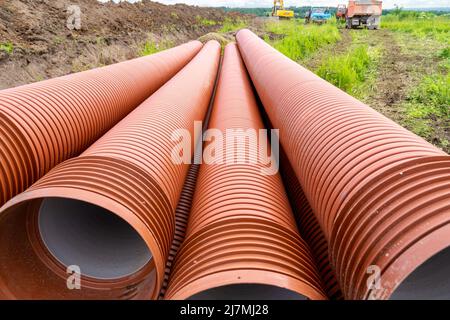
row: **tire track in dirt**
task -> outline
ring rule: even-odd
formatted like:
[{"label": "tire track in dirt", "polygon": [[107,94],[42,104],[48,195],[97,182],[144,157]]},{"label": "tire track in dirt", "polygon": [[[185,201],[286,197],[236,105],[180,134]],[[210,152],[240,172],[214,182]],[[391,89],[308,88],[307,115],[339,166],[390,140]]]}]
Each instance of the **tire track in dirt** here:
[{"label": "tire track in dirt", "polygon": [[411,78],[412,67],[418,60],[415,55],[410,56],[403,53],[401,47],[392,35],[391,31],[385,30],[377,30],[373,33],[373,37],[369,37],[370,40],[379,44],[382,48],[382,53],[377,70],[377,75],[373,91],[369,94],[365,100],[371,107],[395,121],[402,123],[404,119],[404,111],[400,104],[406,99],[408,91],[412,84],[413,79]]},{"label": "tire track in dirt", "polygon": [[373,89],[364,100],[368,105],[409,130],[414,131],[414,126],[429,126],[430,130],[429,134],[423,137],[429,142],[449,153],[450,147],[443,142],[450,140],[450,129],[446,120],[431,114],[428,118],[415,118],[408,115],[405,104],[408,100],[408,96],[411,90],[421,82],[423,76],[430,75],[436,72],[439,60],[433,52],[434,49],[425,45],[420,50],[413,47],[414,41],[427,41],[425,40],[420,40],[411,35],[404,34],[400,35],[388,30],[378,30],[371,38],[381,44],[383,52],[377,68],[376,80]]}]

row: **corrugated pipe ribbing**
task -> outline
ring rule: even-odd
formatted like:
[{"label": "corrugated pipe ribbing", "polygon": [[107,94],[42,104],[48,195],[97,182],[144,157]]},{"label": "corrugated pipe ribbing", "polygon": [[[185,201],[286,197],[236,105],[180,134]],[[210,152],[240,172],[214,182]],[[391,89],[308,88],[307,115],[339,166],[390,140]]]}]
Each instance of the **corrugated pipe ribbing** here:
[{"label": "corrugated pipe ribbing", "polygon": [[289,198],[301,237],[306,241],[310,248],[326,291],[329,298],[335,300],[342,300],[343,298],[335,273],[330,263],[328,253],[328,244],[324,235],[300,185],[285,153],[281,149],[280,156],[280,170],[288,197]]},{"label": "corrugated pipe ribbing", "polygon": [[14,196],[26,189],[57,164],[79,154],[165,83],[190,61],[201,48],[201,42],[195,41],[155,54],[104,67],[49,80],[0,91],[0,174],[0,206]]},{"label": "corrugated pipe ribbing", "polygon": [[167,289],[168,283],[175,258],[185,238],[185,234],[187,226],[188,220],[192,205],[192,201],[194,193],[200,165],[198,164],[192,164],[187,175],[185,182],[175,214],[175,232],[168,258],[166,265],[165,274],[163,284],[159,295],[159,299],[163,300]]},{"label": "corrugated pipe ribbing", "polygon": [[[70,159],[57,166],[26,191],[10,200],[0,211],[0,292],[2,298],[110,299],[157,298],[164,276],[165,265],[175,231],[175,221],[174,214],[188,169],[190,164],[176,164],[172,158],[172,150],[176,143],[172,135],[175,130],[184,129],[194,136],[194,122],[203,120],[211,97],[217,72],[220,54],[220,46],[215,40],[206,44],[193,60],[167,83],[77,158]],[[69,290],[70,285],[67,272],[81,275],[81,290]]]},{"label": "corrugated pipe ribbing", "polygon": [[[195,162],[190,166],[180,197],[175,213],[175,234],[169,254],[166,265],[164,281],[159,294],[159,299],[163,300],[167,289],[168,283],[175,258],[185,238],[188,221],[192,206],[193,199],[200,166],[200,162]],[[220,73],[217,73],[216,81],[211,99],[206,116],[202,125],[202,130],[207,130],[209,122],[217,88],[218,77]],[[199,138],[200,140],[196,147],[194,158],[200,153],[203,147],[203,133]],[[219,70],[221,67],[221,63],[219,63]]]},{"label": "corrugated pipe ribbing", "polygon": [[[165,298],[169,299],[202,298],[210,299],[215,298],[237,299],[242,298],[297,298],[326,299],[319,276],[308,247],[299,235],[279,174],[271,175],[262,175],[262,169],[267,165],[257,161],[241,163],[224,162],[205,163],[201,165],[185,240],[176,257]],[[218,130],[223,135],[223,142],[227,141],[228,129],[237,129],[242,131],[236,135],[245,136],[247,129],[259,130],[264,128],[248,76],[236,45],[231,43],[226,48],[209,128]],[[213,154],[222,154],[222,159],[234,159],[240,154],[246,154],[246,160],[257,159],[257,155],[245,145],[237,145],[228,143],[224,145],[215,144]],[[206,143],[205,152],[212,144]]]},{"label": "corrugated pipe ribbing", "polygon": [[241,30],[237,35],[238,44],[250,75],[273,126],[280,129],[280,139],[305,194],[323,230],[329,245],[330,259],[345,297],[349,299],[384,298],[417,298],[450,297],[450,284],[445,271],[450,262],[450,156],[292,61],[271,47],[248,30]]}]

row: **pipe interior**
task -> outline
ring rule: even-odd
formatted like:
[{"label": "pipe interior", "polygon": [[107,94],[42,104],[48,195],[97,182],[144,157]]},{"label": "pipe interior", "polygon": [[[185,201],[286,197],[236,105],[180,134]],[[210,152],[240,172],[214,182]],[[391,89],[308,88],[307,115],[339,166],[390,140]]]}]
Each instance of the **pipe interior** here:
[{"label": "pipe interior", "polygon": [[190,297],[189,300],[307,300],[306,297],[295,292],[287,289],[270,285],[256,284],[237,284],[231,285],[222,286],[203,291]]},{"label": "pipe interior", "polygon": [[45,198],[39,210],[38,226],[41,238],[49,251],[59,262],[66,266],[75,265],[80,267],[81,274],[87,276],[98,279],[115,279],[125,277],[138,271],[150,261],[152,255],[145,242],[137,232],[124,220],[115,214],[103,208],[81,201],[63,198]]},{"label": "pipe interior", "polygon": [[406,278],[394,292],[389,299],[396,300],[446,300],[450,299],[450,247],[447,248],[433,256],[421,265]]}]

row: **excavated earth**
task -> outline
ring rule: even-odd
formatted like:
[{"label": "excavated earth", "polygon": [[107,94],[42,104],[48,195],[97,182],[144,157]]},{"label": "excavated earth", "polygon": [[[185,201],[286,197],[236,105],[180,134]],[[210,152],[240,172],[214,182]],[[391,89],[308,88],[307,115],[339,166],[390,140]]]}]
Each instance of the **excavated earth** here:
[{"label": "excavated earth", "polygon": [[[12,44],[12,52],[0,51],[0,89],[11,87],[97,67],[133,58],[139,55],[146,42],[166,44],[172,46],[191,40],[218,29],[226,17],[233,19],[235,14],[225,14],[221,9],[195,7],[181,4],[165,5],[146,0],[135,4],[124,2],[118,4],[111,2],[103,3],[93,0],[1,0],[0,4],[0,45]],[[81,30],[69,30],[66,26],[70,12],[66,9],[75,3],[81,10]]]}]

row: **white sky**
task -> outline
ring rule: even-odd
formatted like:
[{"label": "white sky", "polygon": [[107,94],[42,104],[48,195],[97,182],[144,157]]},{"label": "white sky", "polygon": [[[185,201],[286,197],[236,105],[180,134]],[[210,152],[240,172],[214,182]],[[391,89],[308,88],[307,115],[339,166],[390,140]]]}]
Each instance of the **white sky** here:
[{"label": "white sky", "polygon": [[[193,5],[206,6],[217,6],[240,7],[268,7],[272,6],[272,0],[215,0],[217,1],[209,0],[157,0],[157,2],[168,4],[184,3]],[[421,0],[383,0],[383,8],[392,8],[396,4],[402,7],[407,8],[434,7],[450,7],[450,0],[427,0],[429,1]],[[300,0],[285,0],[285,6],[307,6],[311,5],[318,6],[335,6],[340,3],[346,3],[346,0],[314,0],[310,1]]]}]

